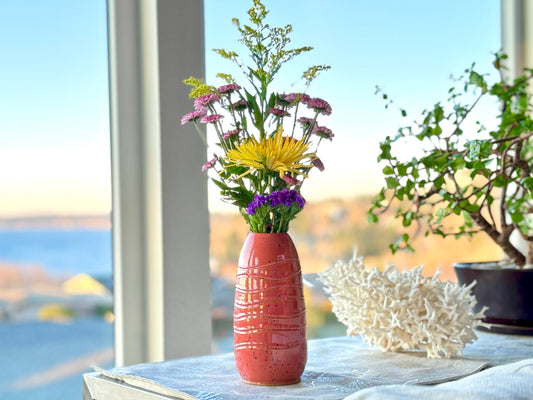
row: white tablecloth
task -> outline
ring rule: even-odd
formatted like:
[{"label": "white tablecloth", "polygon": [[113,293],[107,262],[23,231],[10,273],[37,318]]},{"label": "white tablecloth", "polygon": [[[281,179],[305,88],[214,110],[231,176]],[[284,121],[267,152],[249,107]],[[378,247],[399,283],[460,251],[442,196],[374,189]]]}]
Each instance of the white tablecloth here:
[{"label": "white tablecloth", "polygon": [[[161,363],[142,364],[100,372],[105,376],[169,396],[185,399],[214,400],[245,399],[321,399],[325,400],[342,399],[384,399],[427,398],[431,399],[456,398],[500,398],[500,388],[507,387],[506,382],[516,389],[516,396],[527,392],[533,399],[533,337],[501,335],[480,332],[478,341],[467,346],[462,357],[451,359],[427,359],[422,352],[384,353],[378,348],[371,347],[357,337],[342,337],[309,341],[309,353],[307,366],[300,383],[294,385],[271,387],[250,385],[242,383],[236,370],[232,354],[197,357],[169,361]],[[489,386],[489,391],[481,393],[476,397],[469,397],[473,392],[467,390]],[[500,369],[488,368],[501,365]]]}]

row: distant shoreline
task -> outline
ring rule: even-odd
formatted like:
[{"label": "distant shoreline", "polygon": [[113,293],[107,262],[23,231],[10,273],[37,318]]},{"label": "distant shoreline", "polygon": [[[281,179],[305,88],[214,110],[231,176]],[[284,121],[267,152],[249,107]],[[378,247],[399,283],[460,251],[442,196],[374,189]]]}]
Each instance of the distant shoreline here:
[{"label": "distant shoreline", "polygon": [[111,216],[107,214],[108,215],[83,215],[61,216],[52,216],[48,215],[0,218],[0,229],[111,229]]}]

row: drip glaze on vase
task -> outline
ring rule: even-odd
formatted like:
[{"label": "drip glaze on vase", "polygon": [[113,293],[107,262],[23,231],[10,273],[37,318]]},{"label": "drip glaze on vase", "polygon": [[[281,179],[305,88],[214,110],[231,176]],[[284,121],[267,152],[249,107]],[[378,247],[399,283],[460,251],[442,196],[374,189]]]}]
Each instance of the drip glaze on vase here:
[{"label": "drip glaze on vase", "polygon": [[234,313],[234,349],[236,366],[244,382],[259,385],[285,385],[299,382],[307,361],[307,353],[305,311],[300,263],[296,249],[288,233],[250,233],[246,239],[240,255],[236,282]]}]

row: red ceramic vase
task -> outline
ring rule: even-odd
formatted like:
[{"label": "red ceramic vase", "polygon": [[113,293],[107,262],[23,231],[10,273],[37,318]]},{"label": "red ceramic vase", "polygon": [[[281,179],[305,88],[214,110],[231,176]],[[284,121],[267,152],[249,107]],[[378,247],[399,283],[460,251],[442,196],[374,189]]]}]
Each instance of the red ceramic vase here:
[{"label": "red ceramic vase", "polygon": [[299,382],[307,360],[305,309],[300,263],[296,249],[288,233],[249,233],[242,248],[239,260],[236,284],[234,311],[234,354],[237,368],[244,382],[259,385],[285,385]]}]

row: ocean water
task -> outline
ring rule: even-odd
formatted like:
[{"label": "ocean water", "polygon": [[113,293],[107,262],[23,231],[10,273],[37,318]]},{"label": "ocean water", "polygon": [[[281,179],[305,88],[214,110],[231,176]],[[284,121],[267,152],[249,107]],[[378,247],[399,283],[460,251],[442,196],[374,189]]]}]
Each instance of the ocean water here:
[{"label": "ocean water", "polygon": [[57,400],[82,399],[82,373],[92,372],[92,364],[105,368],[112,368],[113,326],[100,319],[79,319],[69,323],[35,322],[13,323],[0,323],[0,400]]},{"label": "ocean water", "polygon": [[17,229],[0,229],[0,261],[25,266],[38,265],[43,267],[52,275],[72,275],[80,273],[87,273],[93,276],[110,276],[112,272],[112,242],[110,229],[27,229],[23,230]]},{"label": "ocean water", "polygon": [[[67,323],[60,323],[35,321],[13,322],[0,322],[0,400],[15,400],[82,399],[82,374],[92,371],[91,364],[106,368],[112,367],[113,347],[113,325],[97,317],[91,318],[75,319]],[[96,278],[110,278],[112,274],[112,243],[110,230],[82,229],[42,229],[14,230],[2,229],[0,233],[0,263],[6,263],[24,268],[30,266],[40,266],[53,276],[66,277],[80,273],[87,273]]]}]

